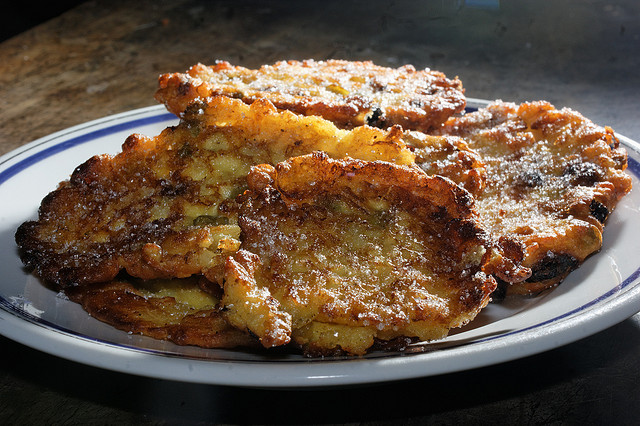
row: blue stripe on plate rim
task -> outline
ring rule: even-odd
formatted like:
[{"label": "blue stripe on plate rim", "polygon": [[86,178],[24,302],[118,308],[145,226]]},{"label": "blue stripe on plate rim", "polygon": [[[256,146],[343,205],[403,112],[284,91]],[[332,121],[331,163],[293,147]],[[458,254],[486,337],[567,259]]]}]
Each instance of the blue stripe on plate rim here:
[{"label": "blue stripe on plate rim", "polygon": [[[176,117],[159,106],[139,109],[93,121],[45,137],[12,152],[1,158],[0,167],[13,159],[19,159],[16,163],[0,171],[0,185],[4,184],[8,179],[48,157],[84,143],[119,132],[157,123],[175,121]],[[176,353],[106,341],[65,328],[27,312],[0,296],[0,308],[35,325],[40,326],[65,335],[98,344],[155,355],[207,361],[256,362],[252,360],[201,357]],[[640,285],[640,266],[617,286],[579,307],[555,317],[527,327],[472,340],[462,345],[466,346],[497,340],[531,331],[560,321],[605,301],[633,284]],[[640,179],[640,162],[629,157],[627,170]],[[488,102],[480,100],[469,100],[465,112],[473,112]],[[626,148],[640,153],[640,145],[623,136],[621,138]],[[318,359],[323,362],[350,359],[343,357]],[[394,352],[381,354],[373,354],[373,358],[395,356]],[[287,362],[303,361],[307,363],[314,360],[307,359],[287,358]],[[52,145],[28,155],[33,149],[50,144]],[[94,127],[100,128],[75,136],[79,132],[83,132]],[[114,125],[103,127],[107,122],[116,121]],[[426,352],[415,352],[415,356],[424,355]],[[146,115],[141,118],[134,118],[141,114]]]},{"label": "blue stripe on plate rim", "polygon": [[[67,130],[39,140],[35,144],[27,146],[24,150],[19,150],[12,155],[5,156],[0,163],[0,167],[13,159],[26,154],[30,151],[43,145],[53,143],[55,144],[35,153],[21,160],[17,163],[0,172],[0,185],[13,176],[19,173],[25,169],[50,156],[69,149],[81,144],[86,143],[98,138],[107,136],[118,132],[137,128],[141,126],[153,124],[176,119],[175,115],[166,112],[155,115],[130,120],[73,137],[66,139],[67,136],[72,135],[95,126],[98,121],[102,124],[108,123],[110,121],[119,121],[123,115],[112,116],[106,119],[88,123],[86,126],[76,127]],[[135,110],[132,115],[146,113],[147,109]]]}]

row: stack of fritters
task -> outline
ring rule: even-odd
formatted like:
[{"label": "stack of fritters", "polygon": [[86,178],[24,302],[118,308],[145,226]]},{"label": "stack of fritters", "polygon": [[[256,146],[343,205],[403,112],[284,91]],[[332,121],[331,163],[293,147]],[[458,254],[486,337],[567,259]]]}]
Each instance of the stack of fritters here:
[{"label": "stack of fritters", "polygon": [[44,199],[40,208],[38,221],[27,222],[19,228],[16,237],[26,264],[34,267],[43,279],[63,287],[110,280],[123,270],[136,277],[146,279],[180,277],[202,274],[214,282],[221,282],[224,259],[240,245],[235,198],[247,188],[246,177],[252,165],[277,163],[290,157],[321,151],[337,158],[347,155],[366,160],[380,159],[399,164],[411,164],[414,156],[401,139],[401,132],[362,127],[352,131],[340,130],[330,123],[317,117],[302,117],[286,111],[279,111],[266,101],[258,101],[250,106],[228,97],[217,97],[208,104],[196,104],[186,113],[179,126],[170,128],[153,138],[135,134],[126,139],[121,153],[113,157],[105,155],[93,157],[74,171],[71,178]]},{"label": "stack of fritters", "polygon": [[558,284],[572,269],[601,247],[604,220],[630,187],[625,154],[611,130],[600,128],[571,110],[558,111],[545,102],[516,105],[498,102],[477,112],[460,116],[465,104],[461,83],[431,70],[416,71],[411,65],[392,70],[367,62],[329,61],[283,61],[254,71],[222,62],[210,67],[196,65],[187,72],[161,75],[156,97],[181,118],[180,124],[154,137],[131,135],[118,156],[94,156],[42,201],[38,220],[24,223],[15,235],[24,261],[46,281],[61,289],[97,318],[122,329],[185,344],[213,347],[298,345],[309,355],[363,354],[375,347],[390,345],[400,349],[413,340],[433,340],[472,320],[488,302],[498,282],[511,293],[534,293]]}]

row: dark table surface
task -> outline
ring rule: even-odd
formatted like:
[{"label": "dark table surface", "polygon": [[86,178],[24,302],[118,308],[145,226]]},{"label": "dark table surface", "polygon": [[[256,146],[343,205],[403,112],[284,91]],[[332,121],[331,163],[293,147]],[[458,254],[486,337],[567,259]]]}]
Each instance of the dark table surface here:
[{"label": "dark table surface", "polygon": [[[510,1],[377,1],[271,2],[249,1],[119,1],[88,1],[0,43],[0,155],[47,134],[100,117],[156,104],[153,95],[159,73],[183,71],[196,62],[210,63],[220,58],[249,68],[283,59],[369,59],[380,65],[428,67],[462,79],[468,97],[520,101],[546,99],[558,107],[570,106],[599,124],[609,126],[632,139],[640,139],[640,3],[633,1],[558,1],[550,2]],[[519,360],[464,372],[391,383],[332,389],[263,390],[174,382],[116,373],[60,359],[0,337],[0,424],[204,424],[209,423],[294,424],[480,424],[637,424],[640,413],[640,314],[578,342]]]}]

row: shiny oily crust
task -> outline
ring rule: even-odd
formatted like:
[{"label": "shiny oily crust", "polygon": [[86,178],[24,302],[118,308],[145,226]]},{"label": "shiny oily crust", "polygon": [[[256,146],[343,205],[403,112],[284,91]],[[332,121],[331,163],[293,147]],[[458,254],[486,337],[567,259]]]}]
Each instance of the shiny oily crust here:
[{"label": "shiny oily crust", "polygon": [[180,345],[193,345],[206,348],[218,348],[255,347],[259,346],[256,339],[229,325],[218,307],[219,295],[212,295],[201,288],[212,288],[208,283],[200,284],[202,277],[191,277],[184,279],[158,280],[143,281],[119,279],[105,283],[97,283],[69,288],[66,293],[72,301],[80,304],[91,316],[116,328],[135,334],[140,334],[157,339],[167,340]]},{"label": "shiny oily crust", "polygon": [[487,304],[497,282],[482,270],[495,252],[473,219],[471,195],[448,180],[437,176],[431,177],[416,169],[383,162],[369,162],[351,159],[333,160],[320,152],[288,160],[275,166],[261,165],[253,168],[248,178],[249,190],[244,194],[239,216],[242,238],[241,250],[227,259],[222,303],[230,323],[255,335],[266,348],[294,342],[310,354],[333,354],[337,350],[352,354],[364,354],[376,341],[427,340],[442,338],[453,328],[467,324]]},{"label": "shiny oily crust", "polygon": [[443,135],[452,135],[464,138],[472,150],[478,153],[486,167],[486,186],[476,197],[476,206],[481,226],[496,237],[505,236],[518,240],[524,246],[522,265],[532,269],[532,276],[525,281],[508,287],[510,293],[530,294],[555,286],[584,261],[586,257],[598,251],[602,244],[602,233],[606,219],[617,203],[631,188],[631,177],[624,172],[627,166],[627,154],[610,128],[597,126],[578,113],[569,109],[557,109],[547,102],[532,102],[519,105],[497,101],[487,107],[461,117],[451,118],[437,133]]},{"label": "shiny oily crust", "polygon": [[187,277],[194,274],[204,274],[211,282],[220,282],[225,258],[240,246],[234,199],[247,188],[246,178],[251,166],[258,164],[275,164],[290,157],[321,150],[334,157],[350,156],[367,160],[383,160],[400,164],[412,164],[415,155],[402,143],[402,131],[397,128],[386,130],[363,127],[350,131],[338,129],[331,123],[318,117],[306,117],[277,109],[265,99],[248,106],[239,100],[219,96],[189,109],[178,126],[168,128],[155,138],[132,134],[122,146],[122,152],[114,156],[102,155],[93,157],[76,169],[69,180],[62,183],[42,201],[37,220],[24,223],[15,234],[24,264],[33,268],[46,281],[60,287],[113,280],[122,269],[134,277],[146,279]]},{"label": "shiny oily crust", "polygon": [[395,68],[378,66],[369,61],[362,62],[339,60],[316,61],[312,60],[297,61],[291,60],[263,66],[254,70],[221,61],[211,66],[196,64],[184,73],[161,74],[155,98],[174,113],[180,116],[194,99],[203,99],[216,95],[230,96],[251,103],[258,99],[269,99],[277,108],[290,110],[299,114],[322,116],[342,128],[352,128],[366,124],[383,128],[401,124],[402,128],[426,131],[436,128],[452,115],[463,111],[466,101],[461,82],[457,79],[449,79],[442,73],[428,69],[417,70],[411,65]]},{"label": "shiny oily crust", "polygon": [[436,136],[414,131],[405,131],[402,140],[415,156],[415,164],[429,175],[438,175],[446,177],[458,184],[475,196],[481,193],[486,183],[486,168],[480,155],[469,148],[468,144],[461,138],[453,136]]}]

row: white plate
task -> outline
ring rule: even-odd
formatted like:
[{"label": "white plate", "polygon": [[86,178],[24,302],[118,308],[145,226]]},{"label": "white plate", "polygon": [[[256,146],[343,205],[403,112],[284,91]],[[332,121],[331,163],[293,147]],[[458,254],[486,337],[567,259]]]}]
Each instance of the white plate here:
[{"label": "white plate", "polygon": [[[491,304],[467,327],[439,342],[427,345],[427,352],[377,353],[360,358],[307,359],[296,355],[270,354],[185,347],[119,331],[90,317],[77,305],[48,289],[22,268],[14,241],[14,231],[24,221],[35,217],[40,200],[60,181],[66,179],[75,167],[94,154],[119,152],[121,144],[129,134],[136,132],[154,136],[167,126],[176,124],[177,120],[160,105],[107,117],[42,138],[0,158],[0,309],[0,333],[13,340],[54,355],[98,367],[151,377],[212,384],[268,387],[328,386],[390,381],[434,375],[485,366],[530,355],[569,343],[607,328],[631,316],[640,310],[640,196],[636,188],[623,199],[608,221],[604,236],[604,246],[599,254],[590,258],[557,288],[536,298],[510,300],[502,304]],[[640,173],[640,145],[624,137],[620,137],[629,152],[629,171],[637,189]],[[469,100],[470,107],[481,106],[485,101]]]}]

